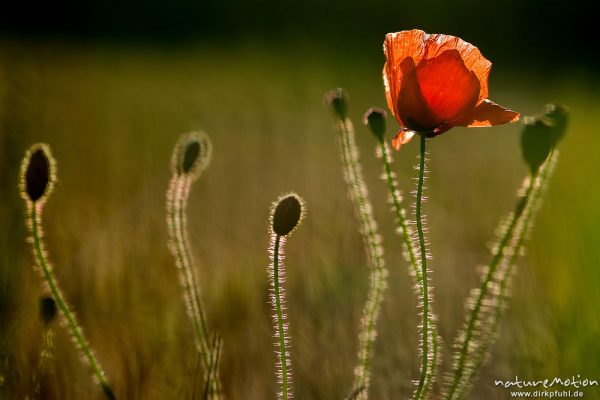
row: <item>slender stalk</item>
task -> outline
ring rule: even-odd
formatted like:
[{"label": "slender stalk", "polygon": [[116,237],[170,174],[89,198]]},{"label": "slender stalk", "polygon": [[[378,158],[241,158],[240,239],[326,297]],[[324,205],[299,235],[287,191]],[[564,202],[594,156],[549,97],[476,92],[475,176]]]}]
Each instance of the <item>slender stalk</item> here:
[{"label": "slender stalk", "polygon": [[[398,232],[401,236],[403,240],[404,250],[404,255],[411,266],[415,281],[415,285],[420,304],[424,304],[423,300],[427,294],[425,290],[423,276],[419,266],[419,261],[417,257],[417,248],[418,244],[413,241],[413,233],[406,218],[406,214],[402,205],[402,198],[393,172],[391,168],[392,157],[386,142],[379,139],[379,148],[382,157],[385,177],[389,190],[398,228]],[[425,331],[422,331],[421,344],[427,340],[430,341],[428,348],[429,354],[427,358],[428,365],[426,377],[422,391],[422,396],[427,397],[434,379],[439,359],[439,338],[435,324],[435,319],[431,304],[429,304],[427,316],[429,331],[429,337],[425,336]]]},{"label": "slender stalk", "polygon": [[172,176],[167,193],[166,209],[169,240],[169,247],[174,257],[179,273],[187,310],[192,323],[196,345],[206,382],[208,386],[210,398],[217,400],[222,397],[222,393],[218,370],[211,372],[212,364],[212,352],[217,350],[212,348],[209,338],[210,334],[202,301],[200,290],[193,268],[194,264],[188,238],[186,210],[191,186],[211,161],[212,147],[209,137],[204,132],[191,132],[181,136],[174,149],[171,162]]},{"label": "slender stalk", "polygon": [[184,291],[184,295],[189,315],[191,319],[196,343],[205,377],[207,383],[210,383],[210,395],[217,399],[220,397],[218,370],[213,374],[209,374],[211,362],[211,347],[208,340],[209,331],[198,287],[192,266],[193,264],[191,253],[189,249],[189,241],[187,233],[187,219],[185,214],[192,179],[183,174],[172,178],[167,199],[167,213],[169,233],[171,240],[171,247],[179,270]]},{"label": "slender stalk", "polygon": [[382,157],[386,182],[390,191],[391,200],[395,214],[396,220],[403,242],[406,258],[410,263],[414,274],[419,282],[422,278],[417,255],[417,251],[416,246],[412,239],[413,234],[406,219],[406,214],[402,204],[402,198],[393,172],[391,168],[391,154],[385,141],[379,141],[379,147]]},{"label": "slender stalk", "polygon": [[44,279],[48,290],[65,320],[73,340],[76,344],[83,354],[84,358],[88,363],[96,379],[102,388],[105,394],[108,399],[116,399],[107,380],[105,373],[86,340],[82,329],[79,325],[74,315],[69,308],[55,278],[45,254],[46,254],[42,239],[41,222],[41,218],[43,203],[34,203],[28,202],[28,213],[29,225],[31,230],[34,256]]},{"label": "slender stalk", "polygon": [[[471,354],[471,350],[476,332],[477,326],[481,320],[482,308],[494,281],[494,276],[504,257],[507,248],[519,223],[520,219],[526,207],[520,207],[517,211],[512,214],[508,222],[494,253],[491,261],[487,268],[472,306],[472,310],[468,318],[464,332],[464,337],[457,354],[458,356],[455,362],[453,377],[446,395],[446,400],[454,399],[458,387],[462,382],[467,363]],[[529,179],[524,197],[526,203],[528,202],[534,188],[534,179]]]},{"label": "slender stalk", "polygon": [[282,399],[287,400],[288,398],[288,364],[284,328],[284,318],[282,308],[283,300],[280,285],[279,257],[280,257],[279,248],[280,250],[281,236],[277,234],[275,240],[273,267],[273,274],[274,290],[275,308],[277,319],[277,334],[279,345],[279,353],[281,369],[282,389]]},{"label": "slender stalk", "polygon": [[377,227],[372,214],[372,206],[368,197],[368,193],[360,165],[358,149],[355,142],[353,126],[348,118],[339,118],[339,124],[341,135],[339,139],[340,151],[344,168],[345,176],[360,224],[362,236],[366,246],[370,272],[367,300],[364,307],[359,338],[358,364],[355,370],[355,381],[353,387],[353,393],[358,393],[355,397],[363,400],[368,399],[368,391],[370,383],[370,364],[376,336],[376,326],[386,285],[387,272],[383,256],[383,249],[381,245],[381,238],[377,232]]},{"label": "slender stalk", "polygon": [[426,160],[426,138],[425,134],[420,134],[420,148],[419,171],[416,196],[416,215],[418,239],[419,240],[422,286],[424,295],[422,297],[423,304],[422,327],[422,331],[423,339],[421,345],[422,359],[420,376],[414,396],[415,400],[420,399],[424,391],[426,380],[429,373],[429,363],[428,361],[430,338],[429,315],[429,304],[430,300],[427,271],[427,252],[424,229],[422,210],[423,194]]},{"label": "slender stalk", "polygon": [[208,330],[204,314],[195,282],[196,281],[192,267],[193,263],[189,247],[189,243],[187,235],[187,220],[185,213],[190,186],[185,176],[182,176],[174,178],[171,184],[172,191],[169,197],[171,202],[168,207],[169,208],[171,221],[169,224],[170,234],[173,239],[172,243],[181,272],[183,285],[190,316],[192,320],[196,341],[197,348],[200,353],[203,365],[206,372],[206,368],[210,363],[210,354],[208,340]]},{"label": "slender stalk", "polygon": [[285,254],[284,249],[287,237],[291,235],[299,225],[305,214],[305,206],[301,197],[294,193],[289,193],[280,197],[272,204],[270,220],[270,244],[269,248],[270,262],[267,270],[270,282],[270,298],[273,311],[273,324],[276,341],[275,345],[278,359],[276,366],[278,380],[282,388],[278,395],[280,399],[287,400],[293,397],[290,353],[288,348],[289,344],[287,316],[286,317],[285,290],[283,285],[285,281],[285,268],[284,264]]},{"label": "slender stalk", "polygon": [[529,185],[532,189],[528,192],[523,199],[522,211],[509,247],[511,251],[503,261],[502,271],[499,278],[497,299],[490,314],[487,333],[473,353],[472,367],[465,374],[464,385],[460,385],[456,392],[455,398],[459,399],[463,398],[473,381],[477,372],[484,362],[487,354],[495,338],[508,295],[511,282],[512,272],[518,258],[521,254],[521,250],[534,222],[536,213],[539,209],[558,158],[558,150],[553,150],[546,161],[541,165],[536,175],[532,177]]},{"label": "slender stalk", "polygon": [[223,342],[222,338],[217,334],[214,339],[213,343],[211,347],[213,349],[211,353],[211,363],[208,374],[208,378],[205,384],[203,399],[207,400],[210,399],[211,392],[212,390],[211,386],[211,382],[215,382],[217,378],[219,367]]},{"label": "slender stalk", "polygon": [[291,383],[291,361],[289,357],[288,344],[288,339],[287,335],[288,331],[287,318],[285,312],[285,291],[281,284],[285,281],[284,258],[284,253],[285,237],[272,232],[270,249],[271,257],[271,262],[268,270],[271,283],[271,304],[274,312],[273,319],[278,360],[277,365],[277,374],[278,380],[281,386],[281,390],[278,396],[280,399],[287,400],[292,398]]}]

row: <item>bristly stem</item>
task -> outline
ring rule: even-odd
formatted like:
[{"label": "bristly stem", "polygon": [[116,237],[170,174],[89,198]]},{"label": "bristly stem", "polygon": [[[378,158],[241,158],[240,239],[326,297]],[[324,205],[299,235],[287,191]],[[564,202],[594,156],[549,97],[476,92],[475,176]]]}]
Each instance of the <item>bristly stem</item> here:
[{"label": "bristly stem", "polygon": [[278,395],[279,399],[287,400],[293,398],[292,386],[291,361],[289,349],[288,325],[286,313],[285,290],[284,286],[285,280],[285,268],[284,264],[285,254],[284,249],[287,237],[291,235],[299,225],[305,214],[305,206],[301,197],[292,192],[280,197],[272,204],[270,220],[270,243],[269,250],[270,262],[267,270],[270,283],[270,298],[273,311],[273,324],[277,359],[276,367],[278,382],[281,386],[281,390]]},{"label": "bristly stem", "polygon": [[212,149],[211,141],[204,132],[191,132],[181,136],[175,147],[172,157],[172,177],[169,184],[166,206],[169,241],[169,247],[174,257],[179,272],[187,310],[192,323],[197,350],[199,354],[200,361],[209,390],[209,398],[216,400],[221,399],[221,388],[218,370],[211,372],[212,352],[217,350],[212,348],[209,339],[209,330],[198,283],[193,268],[193,261],[188,238],[186,212],[189,195],[192,183],[197,180],[210,161]]},{"label": "bristly stem", "polygon": [[366,246],[370,273],[367,300],[364,307],[359,338],[358,364],[355,370],[355,380],[352,391],[358,393],[355,397],[362,400],[368,399],[368,393],[370,382],[370,364],[376,337],[376,326],[386,285],[387,272],[383,257],[383,249],[381,245],[381,238],[377,232],[377,227],[372,214],[372,208],[360,166],[358,149],[355,142],[352,124],[348,118],[339,118],[339,124],[341,136],[339,139],[340,151],[344,167],[345,176],[360,224],[360,231]]},{"label": "bristly stem", "polygon": [[423,193],[424,182],[426,162],[426,136],[422,133],[420,136],[420,148],[419,171],[416,196],[416,215],[417,229],[420,251],[420,257],[422,284],[424,295],[422,298],[423,303],[422,330],[423,339],[421,345],[422,358],[420,375],[417,387],[413,398],[416,400],[420,399],[423,393],[427,377],[430,371],[428,371],[429,363],[428,361],[430,336],[429,327],[429,303],[430,297],[429,292],[427,270],[427,251],[425,237],[422,211]]},{"label": "bristly stem", "polygon": [[[405,258],[411,265],[418,297],[421,305],[425,303],[423,300],[427,294],[425,293],[424,283],[417,256],[417,244],[413,240],[413,233],[406,218],[405,210],[402,206],[402,197],[400,192],[393,172],[391,168],[392,157],[389,148],[384,140],[378,140],[383,163],[386,182],[390,192],[391,200],[395,214],[398,232],[401,236],[403,240]],[[438,364],[439,356],[439,336],[435,324],[435,319],[431,304],[429,304],[427,316],[430,338],[426,337],[424,331],[420,332],[422,333],[421,342],[428,340],[430,341],[428,350],[430,354],[427,359],[428,365],[427,369],[428,373],[423,386],[422,397],[426,398],[430,390]]]},{"label": "bristly stem", "polygon": [[28,224],[32,233],[33,250],[36,261],[45,280],[46,286],[65,320],[73,340],[82,352],[85,359],[89,364],[92,371],[96,379],[102,388],[107,398],[111,400],[116,399],[107,380],[105,373],[86,340],[82,329],[79,325],[74,315],[69,308],[58,285],[47,259],[42,239],[41,222],[41,218],[43,203],[33,203],[29,202],[27,205],[28,209]]},{"label": "bristly stem", "polygon": [[[518,219],[515,225],[514,232],[507,246],[506,254],[499,263],[498,272],[494,279],[497,288],[496,301],[491,302],[492,307],[489,311],[489,316],[486,324],[486,332],[482,335],[480,343],[476,343],[476,347],[468,357],[472,366],[468,368],[464,368],[462,381],[458,385],[454,392],[454,399],[463,399],[474,380],[477,372],[482,365],[496,335],[512,279],[512,271],[520,254],[524,243],[532,227],[536,213],[540,207],[546,190],[558,158],[558,150],[553,150],[548,157],[538,169],[536,174],[528,179],[528,189],[520,200],[520,204],[513,218]],[[471,347],[467,346],[470,353]]]},{"label": "bristly stem", "polygon": [[284,301],[280,281],[280,246],[282,237],[279,235],[275,235],[274,253],[273,260],[273,277],[274,305],[277,321],[277,334],[279,349],[279,359],[282,390],[281,395],[282,399],[287,400],[289,392],[288,383],[289,385],[288,366],[288,356],[286,347],[285,320],[284,322],[283,303]]},{"label": "bristly stem", "polygon": [[174,176],[171,181],[167,204],[167,213],[171,248],[180,272],[188,313],[192,321],[197,349],[200,357],[206,381],[210,383],[211,397],[219,398],[218,379],[218,372],[209,375],[211,360],[211,348],[208,340],[209,332],[200,296],[197,290],[197,284],[192,267],[193,263],[189,247],[189,241],[187,235],[187,219],[185,214],[191,181],[184,175],[182,176]]},{"label": "bristly stem", "polygon": [[[504,257],[506,249],[512,238],[515,230],[526,207],[522,207],[516,212],[512,213],[506,228],[500,240],[490,263],[487,267],[476,297],[473,302],[471,314],[469,316],[465,327],[463,340],[458,352],[458,357],[455,363],[453,377],[445,399],[454,399],[455,393],[463,378],[475,333],[478,323],[481,319],[482,308],[486,297],[491,288],[497,269]],[[526,203],[528,202],[534,187],[534,183],[535,179],[530,179],[524,197]]]}]

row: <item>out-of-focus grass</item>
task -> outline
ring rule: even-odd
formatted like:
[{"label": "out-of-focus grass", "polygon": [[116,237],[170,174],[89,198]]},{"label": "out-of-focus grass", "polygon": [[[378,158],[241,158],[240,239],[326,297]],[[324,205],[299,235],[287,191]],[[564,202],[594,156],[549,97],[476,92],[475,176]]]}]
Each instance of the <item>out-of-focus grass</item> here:
[{"label": "out-of-focus grass", "polygon": [[[0,373],[4,374],[0,397],[24,397],[31,388],[30,377],[39,349],[40,326],[36,308],[40,290],[25,241],[16,183],[19,159],[28,145],[37,141],[49,142],[58,161],[59,183],[46,208],[45,230],[48,249],[58,277],[119,397],[151,399],[182,398],[189,393],[195,364],[192,331],[183,309],[175,267],[168,251],[164,207],[171,149],[180,133],[201,127],[214,141],[214,161],[190,195],[189,228],[210,324],[222,333],[225,343],[222,367],[223,382],[228,398],[270,398],[276,393],[266,271],[268,206],[273,197],[293,188],[306,199],[310,215],[287,250],[289,318],[297,398],[343,398],[351,384],[359,319],[367,288],[365,258],[340,170],[331,119],[320,100],[324,91],[341,85],[351,93],[351,115],[356,122],[369,105],[385,106],[380,75],[382,60],[330,52],[304,45],[274,50],[256,45],[165,49],[48,44],[0,43],[0,243],[3,249],[0,268]],[[571,375],[600,379],[600,290],[600,212],[598,110],[600,102],[596,87],[579,74],[529,81],[529,71],[502,71],[502,60],[494,60],[490,98],[526,114],[537,113],[545,102],[560,101],[572,107],[572,121],[553,182],[516,277],[513,298],[492,358],[481,377],[473,398],[503,399],[508,393],[493,386],[493,379],[538,378]],[[432,141],[427,210],[429,221],[436,306],[447,348],[463,318],[463,300],[479,279],[475,267],[488,261],[487,247],[498,219],[514,207],[516,189],[527,170],[520,157],[518,124],[479,130],[456,129]],[[410,394],[417,371],[417,319],[407,263],[401,258],[401,240],[394,232],[378,161],[373,157],[375,142],[366,129],[356,126],[365,172],[382,230],[390,278],[379,329],[373,373],[373,398],[386,399]],[[65,399],[98,393],[62,329],[58,329],[56,367]],[[400,184],[405,192],[412,190],[417,147],[411,144],[395,155]],[[600,398],[596,389],[589,389],[585,398]]]}]

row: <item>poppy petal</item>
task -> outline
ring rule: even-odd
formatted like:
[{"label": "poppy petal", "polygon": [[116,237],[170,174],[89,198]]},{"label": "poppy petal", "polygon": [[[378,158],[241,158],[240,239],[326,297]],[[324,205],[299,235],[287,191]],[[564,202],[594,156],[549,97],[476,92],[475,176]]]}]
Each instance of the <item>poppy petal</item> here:
[{"label": "poppy petal", "polygon": [[411,141],[415,134],[415,132],[409,130],[403,129],[402,128],[392,140],[392,146],[395,150],[399,150],[401,146]]},{"label": "poppy petal", "polygon": [[435,57],[448,50],[457,50],[461,57],[466,68],[471,71],[474,72],[480,84],[480,89],[479,98],[480,100],[488,97],[488,79],[492,63],[484,57],[477,47],[455,36],[440,34],[428,34],[425,39],[424,58],[426,59]]},{"label": "poppy petal", "polygon": [[384,43],[384,52],[386,59],[383,71],[383,76],[387,102],[389,108],[396,119],[402,124],[405,124],[401,119],[396,100],[397,99],[403,82],[403,74],[400,65],[406,58],[411,57],[417,63],[423,58],[424,41],[426,36],[425,32],[418,30],[411,30],[387,34]]},{"label": "poppy petal", "polygon": [[444,120],[436,115],[430,110],[429,105],[422,92],[414,60],[410,57],[406,57],[400,65],[403,77],[401,87],[397,97],[396,106],[401,115],[404,126],[412,130],[421,132],[432,130]]},{"label": "poppy petal", "polygon": [[495,103],[487,99],[485,99],[470,112],[461,117],[457,120],[452,122],[452,125],[456,126],[479,127],[487,127],[511,122],[515,122],[519,120],[520,114]]},{"label": "poppy petal", "polygon": [[430,111],[437,123],[431,129],[444,122],[454,120],[474,108],[479,100],[480,84],[475,73],[469,70],[465,65],[459,52],[454,49],[445,51],[433,58],[422,60],[416,68],[416,74],[421,93]]}]

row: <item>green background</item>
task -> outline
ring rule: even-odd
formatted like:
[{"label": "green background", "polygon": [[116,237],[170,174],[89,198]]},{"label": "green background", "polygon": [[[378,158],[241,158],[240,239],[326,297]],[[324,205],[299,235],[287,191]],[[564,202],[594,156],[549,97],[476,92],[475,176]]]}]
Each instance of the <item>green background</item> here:
[{"label": "green background", "polygon": [[[372,135],[359,123],[362,112],[371,106],[386,106],[381,77],[383,35],[388,32],[417,27],[460,36],[478,46],[493,63],[489,98],[526,115],[539,113],[547,102],[558,101],[571,107],[571,121],[548,194],[516,273],[510,304],[494,350],[473,392],[473,399],[508,399],[508,390],[493,387],[493,379],[533,379],[576,376],[600,380],[600,246],[600,192],[597,175],[600,165],[598,71],[591,37],[582,34],[589,15],[584,4],[546,1],[485,4],[468,1],[407,3],[395,2],[182,2],[168,4],[131,2],[40,3],[6,6],[0,37],[0,399],[30,396],[41,336],[37,307],[41,289],[29,252],[17,184],[20,159],[29,145],[40,140],[50,144],[57,159],[59,182],[45,209],[44,228],[48,251],[61,285],[121,399],[189,399],[194,375],[193,335],[183,304],[175,267],[166,245],[165,199],[171,150],[179,135],[195,128],[207,131],[214,143],[213,162],[192,190],[188,214],[192,246],[210,324],[225,340],[221,372],[227,398],[271,399],[277,391],[267,277],[269,204],[280,194],[295,189],[308,204],[308,217],[287,244],[287,286],[295,393],[302,399],[344,398],[351,384],[357,345],[356,334],[367,287],[366,260],[339,163],[333,121],[322,103],[323,92],[340,85],[350,93],[350,116],[355,122],[364,170],[385,246],[390,285],[380,319],[373,369],[373,399],[408,398],[418,371],[418,318],[408,266],[401,256],[401,238],[396,235]],[[486,129],[456,128],[430,141],[430,171],[425,208],[429,220],[435,305],[445,346],[443,369],[448,369],[451,344],[464,316],[463,303],[470,289],[478,284],[478,267],[490,259],[488,248],[499,220],[515,207],[516,193],[527,171],[519,150],[520,123]],[[55,376],[51,386],[59,398],[101,398],[64,331],[56,324]],[[412,142],[395,155],[394,167],[409,207],[418,147]],[[600,399],[599,390],[585,389],[585,399]]]}]

